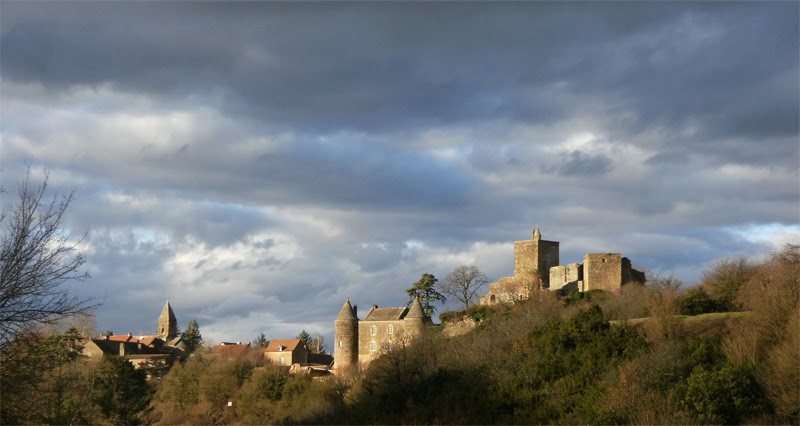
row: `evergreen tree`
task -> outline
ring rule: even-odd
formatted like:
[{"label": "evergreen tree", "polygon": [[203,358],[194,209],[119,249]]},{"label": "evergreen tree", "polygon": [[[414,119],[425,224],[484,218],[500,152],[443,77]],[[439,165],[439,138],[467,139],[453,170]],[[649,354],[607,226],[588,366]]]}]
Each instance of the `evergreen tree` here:
[{"label": "evergreen tree", "polygon": [[309,333],[304,330],[302,330],[300,334],[297,337],[306,348],[310,350],[311,348],[311,337]]},{"label": "evergreen tree", "polygon": [[265,335],[263,334],[265,333],[260,333],[254,341],[253,344],[258,347],[267,347],[269,344],[269,340],[267,340]]},{"label": "evergreen tree", "polygon": [[199,347],[203,345],[203,339],[198,326],[197,321],[193,319],[188,322],[186,330],[180,334],[181,338],[185,343],[190,351],[193,351]]},{"label": "evergreen tree", "polygon": [[91,389],[91,398],[104,416],[114,424],[138,424],[142,423],[141,415],[145,414],[152,410],[150,406],[153,396],[153,391],[146,381],[146,376],[144,370],[136,370],[131,363],[121,357],[103,357],[92,378]]},{"label": "evergreen tree", "polygon": [[437,309],[430,304],[437,302],[446,303],[446,297],[437,291],[435,287],[438,280],[432,273],[424,273],[418,281],[414,283],[411,287],[406,290],[409,296],[409,300],[406,306],[410,306],[416,297],[420,297],[420,302],[426,315],[431,318]]}]

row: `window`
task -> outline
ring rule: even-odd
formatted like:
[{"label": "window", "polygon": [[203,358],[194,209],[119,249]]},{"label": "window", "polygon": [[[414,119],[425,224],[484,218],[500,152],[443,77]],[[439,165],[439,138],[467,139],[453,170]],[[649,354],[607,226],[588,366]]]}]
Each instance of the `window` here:
[{"label": "window", "polygon": [[387,325],[387,334],[392,335],[393,333],[393,325],[389,324],[391,325]]},{"label": "window", "polygon": [[373,325],[370,327],[371,335],[376,335],[377,333],[377,326]]},{"label": "window", "polygon": [[370,350],[373,352],[377,350],[377,343],[375,341],[371,341],[370,344]]},{"label": "window", "polygon": [[341,340],[339,340],[338,345],[339,348],[342,348],[343,345]]},{"label": "window", "polygon": [[390,352],[393,348],[393,343],[390,339],[387,343],[387,348]]},{"label": "window", "polygon": [[280,357],[279,359],[279,363],[282,365],[284,365],[284,357]]}]

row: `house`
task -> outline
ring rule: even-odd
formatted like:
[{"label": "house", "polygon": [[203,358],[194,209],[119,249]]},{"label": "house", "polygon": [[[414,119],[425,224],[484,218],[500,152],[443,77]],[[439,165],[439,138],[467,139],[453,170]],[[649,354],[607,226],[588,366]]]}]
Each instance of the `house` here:
[{"label": "house", "polygon": [[270,341],[264,353],[265,358],[276,365],[289,366],[296,363],[303,364],[308,363],[308,349],[301,343],[300,339],[295,339],[283,340],[278,339]]},{"label": "house", "polygon": [[363,320],[358,319],[357,307],[353,307],[348,299],[344,304],[339,314],[335,320],[335,338],[334,367],[336,374],[345,375],[359,368],[365,368],[368,364],[386,351],[392,350],[395,345],[408,343],[414,338],[422,333],[425,327],[432,324],[431,319],[425,315],[420,303],[419,298],[415,298],[410,307],[383,308],[373,305]]},{"label": "house", "polygon": [[246,355],[250,352],[251,347],[250,343],[245,344],[241,344],[241,342],[231,343],[233,342],[222,342],[221,344],[213,346],[210,353],[223,358],[240,358]]},{"label": "house", "polygon": [[186,357],[186,347],[177,333],[177,320],[169,302],[166,302],[158,321],[158,336],[135,336],[131,334],[115,336],[105,336],[88,340],[84,346],[82,354],[92,360],[98,360],[108,356],[122,356],[136,368],[145,370],[149,377],[161,377],[171,366],[176,360],[180,360]]}]

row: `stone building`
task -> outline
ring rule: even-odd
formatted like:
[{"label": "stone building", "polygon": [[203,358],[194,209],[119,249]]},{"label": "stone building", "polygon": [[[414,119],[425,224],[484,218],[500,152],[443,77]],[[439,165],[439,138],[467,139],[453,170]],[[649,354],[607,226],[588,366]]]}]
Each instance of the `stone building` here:
[{"label": "stone building", "polygon": [[88,340],[85,345],[82,354],[92,360],[98,360],[104,357],[113,356],[122,357],[128,361],[137,369],[144,369],[149,377],[161,377],[173,364],[177,360],[186,358],[186,346],[177,335],[177,319],[168,301],[166,303],[158,320],[157,336],[135,336],[130,333],[126,335],[108,336]]},{"label": "stone building", "polygon": [[630,283],[645,283],[645,274],[632,268],[630,260],[619,253],[589,253],[584,256],[583,263],[572,263],[565,266],[559,265],[559,242],[541,240],[541,235],[538,227],[534,232],[532,240],[515,242],[515,276],[505,277],[490,285],[488,293],[480,299],[480,304],[487,305],[499,303],[511,303],[515,301],[529,298],[531,290],[536,286],[565,295],[574,291],[583,292],[591,290],[603,290],[619,294],[623,285]]},{"label": "stone building", "polygon": [[177,337],[177,333],[178,325],[176,317],[169,302],[167,300],[158,321],[158,337],[168,342]]},{"label": "stone building", "polygon": [[292,339],[282,340],[276,339],[270,341],[264,353],[265,358],[276,365],[287,366],[287,367],[297,363],[302,364],[308,363],[308,349],[302,344],[300,339]]},{"label": "stone building", "polygon": [[514,246],[514,276],[501,278],[497,282],[490,284],[488,293],[480,299],[480,304],[512,303],[516,300],[526,299],[530,297],[531,290],[536,287],[548,288],[550,278],[549,269],[559,264],[559,242],[554,241],[542,240],[540,231],[538,227],[534,232],[531,240],[515,241]]},{"label": "stone building", "polygon": [[359,320],[356,308],[347,299],[335,321],[335,336],[334,367],[336,374],[347,374],[357,369],[364,368],[373,360],[386,351],[391,350],[395,345],[407,343],[423,332],[425,326],[432,324],[431,319],[425,315],[418,298],[415,298],[410,307],[388,308],[380,308],[376,305],[372,306],[363,320]]},{"label": "stone building", "polygon": [[630,283],[645,283],[645,273],[632,268],[630,260],[626,257],[622,257],[620,253],[587,253],[584,258],[582,264],[573,263],[566,266],[558,266],[550,269],[550,290],[566,294],[575,291],[583,292],[593,290],[603,290],[618,294],[624,285]]}]

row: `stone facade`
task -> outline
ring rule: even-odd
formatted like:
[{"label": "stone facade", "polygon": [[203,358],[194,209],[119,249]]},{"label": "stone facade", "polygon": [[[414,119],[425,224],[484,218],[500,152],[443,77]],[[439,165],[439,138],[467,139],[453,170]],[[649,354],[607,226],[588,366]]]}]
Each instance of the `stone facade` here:
[{"label": "stone facade", "polygon": [[346,301],[335,321],[334,354],[334,369],[336,374],[343,375],[349,374],[357,369],[363,369],[372,361],[387,351],[392,350],[394,346],[406,344],[423,332],[424,328],[432,323],[429,317],[425,316],[418,298],[407,308],[380,308],[376,305],[372,306],[363,320],[359,320],[357,314],[357,308],[352,306],[349,300]]},{"label": "stone facade", "polygon": [[540,232],[537,227],[532,240],[515,242],[515,276],[505,277],[490,285],[489,292],[479,300],[482,305],[489,305],[499,303],[513,303],[518,300],[528,299],[536,286],[565,295],[575,291],[603,290],[618,294],[626,283],[645,283],[645,274],[632,268],[630,260],[619,253],[590,253],[585,255],[582,264],[572,263],[565,266],[559,265],[559,242],[541,240]]},{"label": "stone facade", "polygon": [[502,278],[489,286],[489,292],[479,300],[482,305],[489,305],[499,303],[512,303],[517,300],[529,299],[532,289],[538,287],[548,288],[550,279],[549,272],[550,268],[559,264],[559,242],[542,240],[538,227],[534,232],[531,240],[518,241],[514,242],[514,261],[515,267],[514,276]]},{"label": "stone facade", "polygon": [[178,325],[176,317],[168,300],[167,301],[158,320],[158,331],[157,336],[162,339],[168,342],[172,341],[173,339],[177,337],[177,331]]},{"label": "stone facade", "polygon": [[303,345],[299,339],[277,340],[271,340],[264,353],[264,357],[275,365],[286,366],[290,366],[294,364],[306,364],[308,361],[308,349]]},{"label": "stone facade", "polygon": [[576,263],[572,263],[566,266],[556,266],[551,268],[549,274],[549,282],[550,284],[549,289],[552,291],[560,291],[563,293],[568,293],[574,291],[583,291],[583,270],[582,265]]}]

